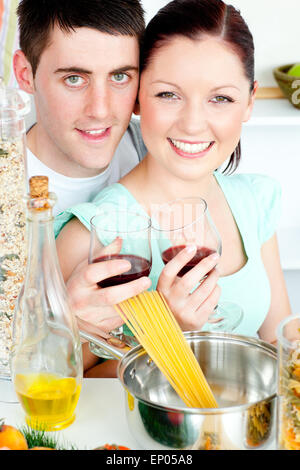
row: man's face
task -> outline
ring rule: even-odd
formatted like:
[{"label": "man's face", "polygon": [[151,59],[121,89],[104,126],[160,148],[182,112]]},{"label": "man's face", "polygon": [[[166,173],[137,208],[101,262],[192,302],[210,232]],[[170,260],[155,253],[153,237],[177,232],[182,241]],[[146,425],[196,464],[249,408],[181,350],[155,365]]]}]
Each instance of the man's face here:
[{"label": "man's face", "polygon": [[138,86],[138,61],[139,55],[138,42],[135,37],[105,34],[91,28],[78,28],[74,32],[66,33],[56,26],[50,37],[50,44],[42,53],[34,80],[34,89],[37,119],[36,131],[39,146],[42,142],[42,151],[51,156],[51,167],[62,174],[73,177],[86,177],[98,174],[108,166],[123,135],[127,128],[135,102]]}]

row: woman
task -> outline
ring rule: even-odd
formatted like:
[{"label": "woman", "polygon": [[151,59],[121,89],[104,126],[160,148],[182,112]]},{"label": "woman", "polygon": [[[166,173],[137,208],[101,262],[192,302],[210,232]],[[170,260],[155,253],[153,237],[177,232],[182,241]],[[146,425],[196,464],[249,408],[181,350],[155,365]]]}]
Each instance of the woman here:
[{"label": "woman", "polygon": [[[200,329],[219,300],[221,287],[221,299],[229,299],[241,305],[244,311],[244,318],[236,333],[259,337],[271,343],[276,341],[275,328],[281,319],[291,313],[280,261],[275,229],[279,211],[280,190],[276,182],[267,177],[256,175],[228,175],[216,170],[227,164],[227,170],[236,170],[240,157],[240,139],[242,124],[250,118],[257,87],[254,77],[254,48],[251,33],[238,11],[219,0],[175,0],[159,11],[147,27],[141,54],[141,77],[137,111],[141,116],[141,130],[148,152],[144,160],[118,183],[107,188],[96,197],[93,204],[72,208],[57,221],[58,225],[75,214],[77,218],[64,227],[56,241],[65,279],[80,259],[87,258],[89,242],[89,221],[100,205],[110,203],[118,205],[124,200],[127,208],[138,205],[141,211],[151,215],[151,207],[181,197],[201,197],[206,200],[212,218],[222,238],[222,255],[215,270],[216,259],[212,256],[206,258],[182,278],[176,276],[184,264],[195,254],[184,250],[164,267],[154,247],[153,255],[155,263],[151,273],[152,285],[163,293],[183,329]],[[202,284],[190,294],[199,279],[210,272]],[[71,258],[80,245],[78,259]]]}]

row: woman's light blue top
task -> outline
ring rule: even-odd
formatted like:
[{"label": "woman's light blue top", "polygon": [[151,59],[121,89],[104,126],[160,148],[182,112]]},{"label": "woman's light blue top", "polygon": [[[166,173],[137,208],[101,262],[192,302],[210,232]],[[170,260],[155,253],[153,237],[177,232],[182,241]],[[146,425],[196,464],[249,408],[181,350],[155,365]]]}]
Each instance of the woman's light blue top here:
[{"label": "woman's light blue top", "polygon": [[[234,333],[255,337],[269,310],[271,297],[269,281],[261,257],[261,246],[274,234],[280,213],[281,190],[278,182],[267,176],[252,174],[246,174],[224,175],[217,171],[215,177],[224,194],[240,233],[247,259],[246,263],[237,273],[219,278],[219,284],[222,290],[220,302],[227,300],[238,304],[243,308],[244,316],[240,325]],[[73,207],[58,215],[55,220],[55,232],[56,236],[65,224],[75,215],[90,231],[90,220],[100,209],[117,207],[146,215],[143,208],[122,184],[116,183],[102,190],[91,203],[84,203]],[[160,274],[164,266],[160,254],[157,240],[153,239],[152,244],[152,267],[150,275],[152,282],[151,289],[155,289]],[[124,241],[122,252],[126,252],[126,241]]]}]

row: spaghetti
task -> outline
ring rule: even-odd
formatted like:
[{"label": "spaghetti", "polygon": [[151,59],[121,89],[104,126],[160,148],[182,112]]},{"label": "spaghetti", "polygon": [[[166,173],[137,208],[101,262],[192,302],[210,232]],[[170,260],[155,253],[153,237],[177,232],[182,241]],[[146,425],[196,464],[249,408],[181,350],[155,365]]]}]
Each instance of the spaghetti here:
[{"label": "spaghetti", "polygon": [[139,341],[149,355],[177,393],[188,407],[203,408],[217,408],[218,405],[201,369],[177,322],[167,304],[162,294],[157,291],[145,292],[126,300],[115,306],[118,313]]}]

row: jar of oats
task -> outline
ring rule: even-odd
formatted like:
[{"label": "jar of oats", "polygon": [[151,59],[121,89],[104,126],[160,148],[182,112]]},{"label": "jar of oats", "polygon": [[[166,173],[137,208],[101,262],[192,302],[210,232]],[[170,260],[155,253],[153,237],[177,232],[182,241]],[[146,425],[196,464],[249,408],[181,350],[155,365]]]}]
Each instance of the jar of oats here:
[{"label": "jar of oats", "polygon": [[10,377],[10,366],[9,362],[12,343],[12,323],[15,304],[23,282],[26,262],[26,239],[25,204],[24,197],[27,191],[26,172],[26,155],[24,115],[29,111],[29,100],[26,95],[16,89],[2,87],[0,89],[0,375],[1,379]]}]

